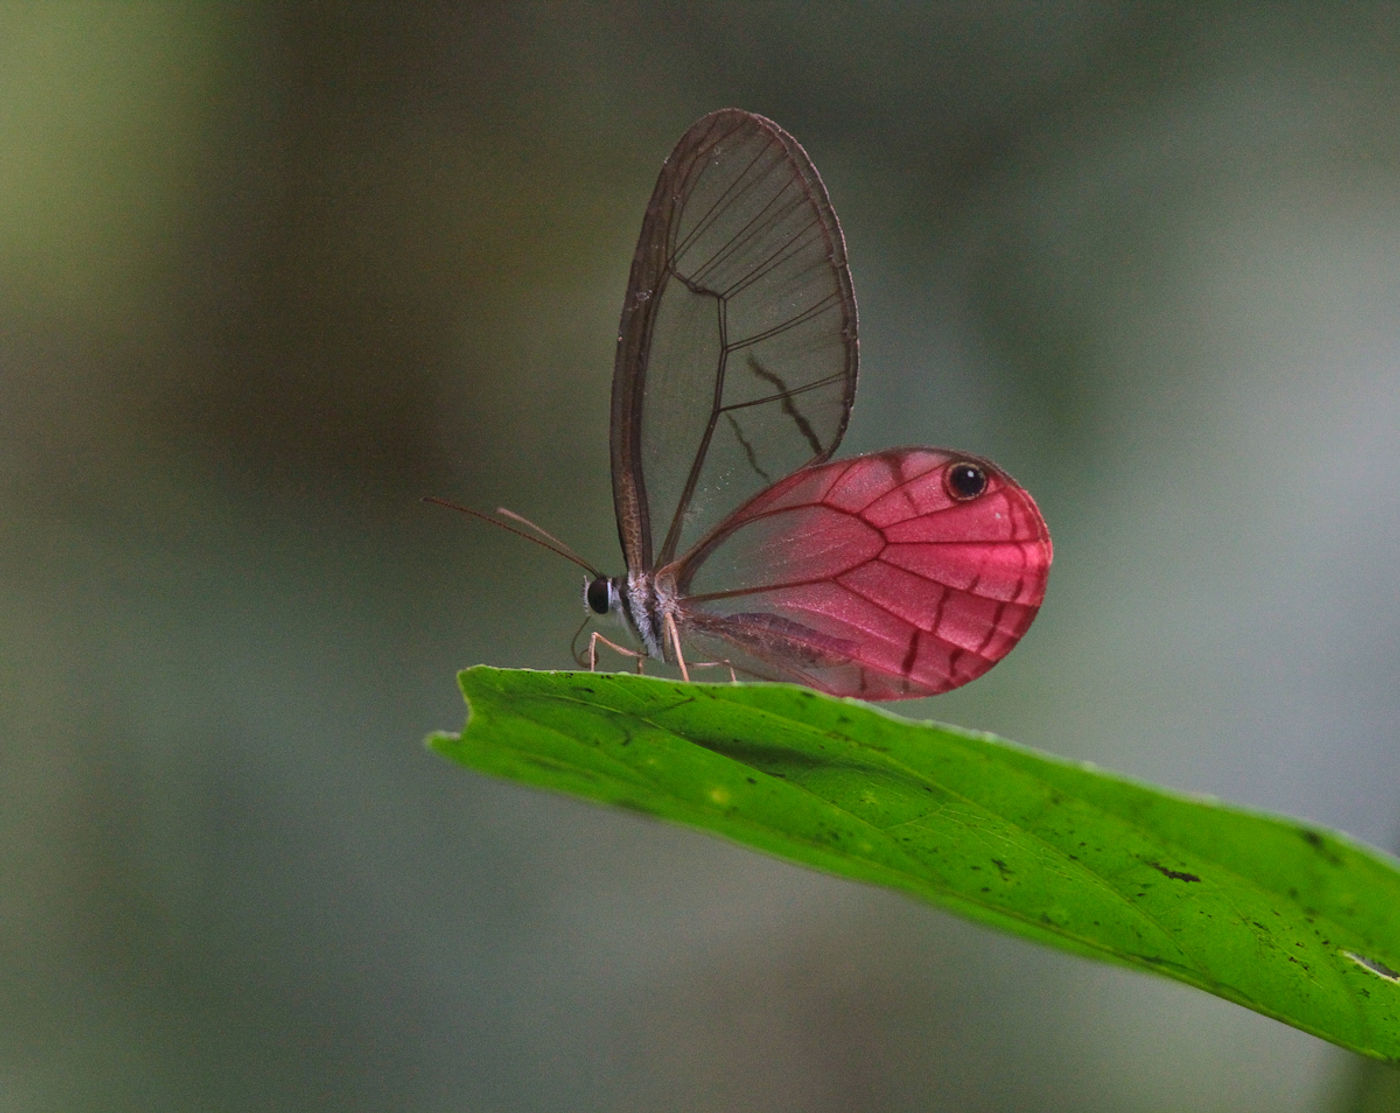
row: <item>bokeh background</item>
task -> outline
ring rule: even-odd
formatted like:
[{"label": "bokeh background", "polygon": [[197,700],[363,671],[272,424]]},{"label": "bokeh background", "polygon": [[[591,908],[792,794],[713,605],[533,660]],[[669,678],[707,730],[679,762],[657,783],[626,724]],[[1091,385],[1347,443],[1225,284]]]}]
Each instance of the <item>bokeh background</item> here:
[{"label": "bokeh background", "polygon": [[983,681],[937,701],[901,707],[1167,784],[1308,818],[1390,847],[1400,830],[1400,6],[1390,3],[556,4],[59,3],[0,6],[0,1110],[663,1110],[1293,1111],[1349,1108],[1361,1079],[1355,1060],[1309,1037],[1183,987],[1031,948],[899,897],[830,880],[693,834],[476,777],[425,752],[422,736],[463,722],[453,672],[471,663],[566,668],[579,610],[577,569],[513,538],[418,502],[425,493],[523,512],[615,570],[606,442],[611,346],[641,212],[662,159],[693,118],[731,103],[770,115],[801,139],[822,172],[845,226],[862,316],[863,377],[846,451],[931,442],[991,455],[1034,491],[1056,537],[1057,561],[1043,614],[1018,651]]}]

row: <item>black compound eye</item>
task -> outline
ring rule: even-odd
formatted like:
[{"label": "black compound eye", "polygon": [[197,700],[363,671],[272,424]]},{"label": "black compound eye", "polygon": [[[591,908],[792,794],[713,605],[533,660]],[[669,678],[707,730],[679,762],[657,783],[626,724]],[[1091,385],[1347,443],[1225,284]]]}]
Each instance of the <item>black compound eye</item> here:
[{"label": "black compound eye", "polygon": [[986,489],[988,482],[986,472],[978,465],[965,461],[952,464],[947,470],[945,479],[947,490],[951,497],[959,501],[971,500],[981,495]]},{"label": "black compound eye", "polygon": [[586,588],[585,595],[587,604],[594,613],[601,615],[609,614],[611,597],[610,584],[607,578],[600,577],[589,582]]}]

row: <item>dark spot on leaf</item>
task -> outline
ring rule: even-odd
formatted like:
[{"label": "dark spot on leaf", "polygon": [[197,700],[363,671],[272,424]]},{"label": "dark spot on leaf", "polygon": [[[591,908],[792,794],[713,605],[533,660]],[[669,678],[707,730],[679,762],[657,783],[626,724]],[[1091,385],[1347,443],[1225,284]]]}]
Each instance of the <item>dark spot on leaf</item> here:
[{"label": "dark spot on leaf", "polygon": [[1169,879],[1187,882],[1200,882],[1201,878],[1197,875],[1187,872],[1173,870],[1166,867],[1156,861],[1146,863]]},{"label": "dark spot on leaf", "polygon": [[1329,847],[1326,841],[1319,832],[1309,829],[1302,829],[1300,833],[1304,841],[1321,855],[1331,865],[1338,866],[1342,864],[1340,857]]},{"label": "dark spot on leaf", "polygon": [[1400,972],[1373,958],[1349,951],[1344,951],[1343,954],[1358,965],[1371,972],[1392,981],[1400,982]]}]

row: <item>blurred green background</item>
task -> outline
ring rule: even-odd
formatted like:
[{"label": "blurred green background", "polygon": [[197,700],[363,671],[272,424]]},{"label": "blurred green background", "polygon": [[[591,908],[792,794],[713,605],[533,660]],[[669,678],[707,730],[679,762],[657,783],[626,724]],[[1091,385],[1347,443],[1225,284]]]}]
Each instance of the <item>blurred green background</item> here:
[{"label": "blurred green background", "polygon": [[1400,821],[1400,588],[1400,5],[1359,4],[148,4],[69,3],[0,6],[0,953],[0,1110],[1270,1110],[1333,1109],[1355,1083],[1355,1061],[1307,1036],[1182,987],[1033,949],[889,894],[835,882],[689,833],[474,777],[426,753],[422,736],[463,721],[453,671],[471,663],[565,668],[580,609],[578,569],[503,534],[419,503],[425,493],[525,513],[616,572],[606,445],[611,349],[633,244],[659,163],[692,119],[727,104],[771,115],[807,146],[844,222],[862,315],[863,381],[844,451],[939,443],[992,456],[1034,492],[1056,537],[1057,560],[1043,614],[1020,648],[985,680],[938,701],[902,707],[1167,784],[1307,817],[1388,847]]}]

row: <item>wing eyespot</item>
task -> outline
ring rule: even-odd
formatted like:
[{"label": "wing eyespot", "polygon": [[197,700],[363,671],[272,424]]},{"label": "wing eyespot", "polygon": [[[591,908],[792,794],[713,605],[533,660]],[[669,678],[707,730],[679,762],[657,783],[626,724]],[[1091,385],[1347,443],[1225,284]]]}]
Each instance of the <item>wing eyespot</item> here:
[{"label": "wing eyespot", "polygon": [[945,471],[944,480],[946,490],[950,497],[959,502],[967,502],[982,495],[988,486],[988,478],[984,469],[978,465],[964,460],[949,465]]}]

